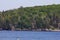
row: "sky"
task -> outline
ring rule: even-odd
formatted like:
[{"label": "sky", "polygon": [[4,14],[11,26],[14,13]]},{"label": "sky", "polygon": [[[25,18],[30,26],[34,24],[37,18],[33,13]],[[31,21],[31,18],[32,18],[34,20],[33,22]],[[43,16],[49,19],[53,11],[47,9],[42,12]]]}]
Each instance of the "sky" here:
[{"label": "sky", "polygon": [[56,4],[60,4],[60,0],[0,0],[0,11],[13,9],[19,8],[20,6],[27,7],[34,6],[47,5]]}]

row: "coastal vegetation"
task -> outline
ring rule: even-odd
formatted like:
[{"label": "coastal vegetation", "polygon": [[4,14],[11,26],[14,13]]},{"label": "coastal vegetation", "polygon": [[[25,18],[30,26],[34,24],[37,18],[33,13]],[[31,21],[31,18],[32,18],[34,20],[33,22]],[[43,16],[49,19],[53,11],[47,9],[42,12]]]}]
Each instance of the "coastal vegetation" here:
[{"label": "coastal vegetation", "polygon": [[56,29],[60,29],[60,4],[55,5],[55,4],[51,5],[47,5],[41,6],[27,7],[23,7],[21,6],[20,8],[11,10],[4,11],[0,12],[0,30],[47,30],[48,28],[48,30],[52,29],[52,30]]}]

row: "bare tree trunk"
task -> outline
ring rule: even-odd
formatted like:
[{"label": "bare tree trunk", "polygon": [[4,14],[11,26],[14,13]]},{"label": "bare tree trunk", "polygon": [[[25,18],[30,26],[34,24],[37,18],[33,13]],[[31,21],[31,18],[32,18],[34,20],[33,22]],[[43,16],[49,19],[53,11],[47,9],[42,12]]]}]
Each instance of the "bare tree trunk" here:
[{"label": "bare tree trunk", "polygon": [[31,24],[32,24],[32,29],[35,30],[36,30],[37,26],[36,28],[36,20],[33,20]]}]

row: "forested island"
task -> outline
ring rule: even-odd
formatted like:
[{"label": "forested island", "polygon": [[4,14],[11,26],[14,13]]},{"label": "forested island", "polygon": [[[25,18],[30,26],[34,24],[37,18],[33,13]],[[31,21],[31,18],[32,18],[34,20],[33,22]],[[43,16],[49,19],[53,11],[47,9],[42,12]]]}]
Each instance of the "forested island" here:
[{"label": "forested island", "polygon": [[47,5],[41,6],[27,7],[22,7],[22,6],[19,8],[11,10],[3,11],[1,12],[0,10],[0,30],[14,30],[12,31],[17,30],[25,30],[23,31],[27,30],[26,31],[32,30],[31,31],[35,30],[36,31],[45,31],[56,30],[60,30],[60,4],[54,4],[52,5]]}]

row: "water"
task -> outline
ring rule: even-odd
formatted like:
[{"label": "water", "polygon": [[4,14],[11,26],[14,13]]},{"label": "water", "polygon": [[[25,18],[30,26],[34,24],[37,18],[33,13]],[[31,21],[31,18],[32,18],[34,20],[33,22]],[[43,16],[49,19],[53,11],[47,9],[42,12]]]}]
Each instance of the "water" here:
[{"label": "water", "polygon": [[60,40],[60,32],[38,32],[34,31],[36,32],[32,31],[0,31],[0,40]]}]

